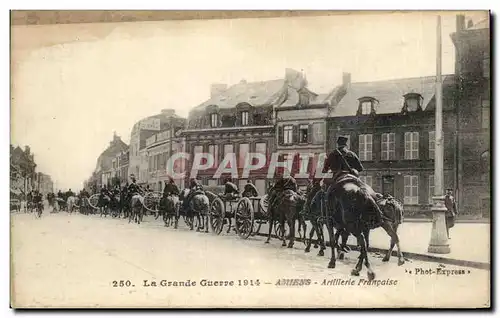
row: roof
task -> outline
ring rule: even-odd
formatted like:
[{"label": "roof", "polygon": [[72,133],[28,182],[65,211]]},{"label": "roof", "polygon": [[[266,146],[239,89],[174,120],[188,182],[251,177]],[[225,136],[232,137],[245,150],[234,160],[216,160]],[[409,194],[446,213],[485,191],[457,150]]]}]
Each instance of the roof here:
[{"label": "roof", "polygon": [[[380,101],[376,106],[376,114],[383,114],[400,113],[403,105],[403,95],[410,93],[418,93],[423,97],[422,110],[430,110],[434,109],[435,82],[436,76],[429,76],[427,77],[405,78],[382,81],[353,83],[348,87],[345,94],[331,112],[330,117],[337,117],[352,116],[356,115],[359,105],[358,99],[362,97],[372,97]],[[453,103],[448,100],[452,97],[455,87],[455,75],[444,75],[443,78],[443,109],[445,110],[453,108]]]},{"label": "roof", "polygon": [[489,17],[484,19],[483,19],[474,23],[472,27],[469,27],[465,29],[467,30],[472,30],[485,29],[489,29]]},{"label": "roof", "polygon": [[[220,108],[232,108],[241,103],[247,103],[253,106],[260,106],[272,104],[274,102],[283,94],[285,85],[285,79],[274,80],[255,82],[241,82],[230,87],[220,94],[209,99],[193,109],[194,111],[201,110],[210,105],[216,105]],[[293,89],[288,89],[288,92],[292,94]],[[297,101],[298,99],[298,93],[297,95]]]}]

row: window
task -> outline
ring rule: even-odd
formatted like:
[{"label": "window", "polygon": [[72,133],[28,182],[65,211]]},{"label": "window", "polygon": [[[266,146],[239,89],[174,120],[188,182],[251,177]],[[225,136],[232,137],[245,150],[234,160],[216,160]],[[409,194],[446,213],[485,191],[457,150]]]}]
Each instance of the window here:
[{"label": "window", "polygon": [[241,123],[243,126],[247,126],[249,123],[249,115],[248,111],[245,111],[241,112]]},{"label": "window", "polygon": [[212,113],[210,116],[211,123],[211,127],[213,128],[218,127],[218,114],[216,113]]},{"label": "window", "polygon": [[313,127],[313,131],[312,140],[313,144],[323,144],[324,142],[324,123],[322,122],[318,122],[320,123],[314,123],[312,127]]},{"label": "window", "polygon": [[224,158],[227,154],[232,153],[233,153],[233,145],[231,144],[228,144],[224,145]]},{"label": "window", "polygon": [[249,144],[240,144],[239,147],[239,151],[238,166],[241,168],[243,168],[245,164],[245,160],[247,155],[249,152]]},{"label": "window", "polygon": [[366,101],[361,103],[361,114],[363,115],[367,115],[371,114],[372,110],[372,102],[370,101]]},{"label": "window", "polygon": [[382,135],[382,139],[381,143],[382,143],[381,147],[382,151],[382,160],[395,160],[395,133],[383,133]]},{"label": "window", "polygon": [[372,136],[371,134],[367,134],[365,135],[359,135],[359,148],[360,160],[363,161],[371,161],[372,159]]},{"label": "window", "polygon": [[435,159],[435,131],[430,131],[429,134],[429,159]]},{"label": "window", "polygon": [[419,133],[417,132],[406,132],[405,135],[405,159],[410,160],[417,160],[419,156]]},{"label": "window", "polygon": [[283,139],[284,137],[283,143],[286,144],[292,144],[293,142],[293,126],[284,126],[283,131],[284,135]]},{"label": "window", "polygon": [[403,96],[404,100],[404,104],[403,111],[408,112],[414,112],[420,110],[421,110],[421,103],[423,99],[421,95],[417,93],[408,93]]},{"label": "window", "polygon": [[267,155],[267,148],[266,143],[256,143],[255,148],[256,153],[258,153],[262,154]]},{"label": "window", "polygon": [[434,196],[435,186],[434,179],[434,175],[429,175],[429,204],[433,204],[433,200],[432,197]]},{"label": "window", "polygon": [[299,142],[302,143],[307,143],[308,141],[308,139],[309,125],[300,125],[299,130]]},{"label": "window", "polygon": [[483,52],[482,70],[483,76],[483,77],[488,78],[490,78],[490,57],[489,52]]},{"label": "window", "polygon": [[481,112],[482,110],[481,117],[481,124],[483,129],[489,129],[490,127],[490,101],[486,99],[481,101]]},{"label": "window", "polygon": [[208,148],[208,152],[213,156],[214,160],[214,167],[216,167],[218,163],[218,145],[209,145]]},{"label": "window", "polygon": [[404,176],[404,204],[418,204],[418,176],[411,175],[408,175]]},{"label": "window", "polygon": [[372,187],[373,182],[372,180],[372,176],[360,176],[361,181],[368,185],[368,186]]}]

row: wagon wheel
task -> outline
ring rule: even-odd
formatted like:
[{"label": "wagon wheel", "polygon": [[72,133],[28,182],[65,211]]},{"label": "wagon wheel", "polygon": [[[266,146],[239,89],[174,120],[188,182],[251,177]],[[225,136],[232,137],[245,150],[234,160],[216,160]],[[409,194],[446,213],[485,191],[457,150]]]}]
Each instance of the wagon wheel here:
[{"label": "wagon wheel", "polygon": [[89,205],[94,209],[99,209],[98,205],[99,195],[100,194],[95,194],[91,196],[90,196],[88,200]]},{"label": "wagon wheel", "polygon": [[211,203],[210,208],[210,212],[209,214],[211,227],[213,232],[218,235],[222,232],[223,226],[224,225],[225,209],[223,201],[219,198],[217,198]]},{"label": "wagon wheel", "polygon": [[148,192],[144,197],[143,204],[144,208],[150,212],[158,213],[158,210],[159,202],[161,198],[162,194],[159,192]]},{"label": "wagon wheel", "polygon": [[237,233],[241,238],[246,239],[249,237],[253,230],[254,220],[254,213],[252,205],[249,198],[245,197],[240,199],[237,205],[235,215],[235,228]]}]

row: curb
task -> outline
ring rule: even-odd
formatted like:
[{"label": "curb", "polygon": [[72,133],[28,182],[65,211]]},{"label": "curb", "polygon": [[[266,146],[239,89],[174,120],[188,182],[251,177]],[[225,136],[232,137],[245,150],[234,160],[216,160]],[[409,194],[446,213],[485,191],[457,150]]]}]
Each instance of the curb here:
[{"label": "curb", "polygon": [[[490,264],[488,263],[472,261],[462,260],[431,255],[419,253],[410,252],[406,251],[402,251],[406,259],[407,258],[411,258],[417,260],[432,262],[438,262],[443,264],[468,267],[485,270],[490,270]],[[385,253],[389,250],[375,247],[369,247],[367,251],[371,252]],[[350,244],[348,244],[349,248],[352,250],[359,251],[358,246]],[[256,233],[257,236],[262,236],[267,237],[267,234],[261,233]],[[390,256],[397,256],[397,251],[394,250]],[[330,241],[325,241],[326,246],[330,246]],[[279,238],[276,235],[272,234],[271,237],[277,239]],[[317,239],[312,242],[316,243]],[[296,236],[296,240],[298,239]]]},{"label": "curb", "polygon": [[[455,223],[468,224],[491,224],[490,220],[484,219],[473,219],[469,220],[463,219],[462,220],[458,219],[459,220],[455,220]],[[403,223],[431,223],[433,219],[419,218],[405,218]]]}]

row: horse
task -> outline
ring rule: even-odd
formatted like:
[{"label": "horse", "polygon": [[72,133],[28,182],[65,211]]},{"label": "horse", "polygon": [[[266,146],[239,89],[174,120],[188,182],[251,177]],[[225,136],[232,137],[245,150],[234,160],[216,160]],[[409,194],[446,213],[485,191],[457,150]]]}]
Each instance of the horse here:
[{"label": "horse", "polygon": [[66,202],[67,208],[69,214],[72,214],[73,210],[77,205],[77,197],[73,196],[69,196]]},{"label": "horse", "polygon": [[144,198],[142,195],[138,194],[133,194],[130,200],[130,210],[131,208],[129,215],[129,224],[134,218],[134,222],[138,224],[142,221],[143,216],[144,202]]},{"label": "horse", "polygon": [[125,187],[124,190],[121,191],[120,196],[120,211],[123,212],[123,218],[128,218],[130,213],[130,200],[128,200],[128,191]]},{"label": "horse", "polygon": [[119,217],[121,213],[121,203],[120,205],[121,200],[121,196],[119,194],[115,194],[109,199],[111,199],[110,204],[110,206],[112,217]]},{"label": "horse", "polygon": [[[335,268],[335,247],[338,246],[338,232],[344,231],[355,236],[360,248],[360,255],[355,268],[351,271],[351,275],[358,276],[362,268],[363,260],[368,273],[367,275],[369,282],[375,278],[375,273],[372,269],[369,261],[367,240],[370,230],[381,226],[391,238],[391,244],[393,243],[397,246],[398,252],[398,265],[404,264],[404,258],[400,248],[399,237],[391,225],[391,221],[384,217],[381,218],[380,223],[374,223],[372,218],[374,213],[379,213],[377,204],[374,199],[375,193],[370,187],[360,184],[359,179],[353,175],[347,174],[337,179],[336,190],[336,195],[329,199],[329,208],[326,209],[327,225],[329,235],[334,241],[330,243],[331,251],[331,258],[327,268]],[[338,231],[334,236],[334,227]]]},{"label": "horse", "polygon": [[80,206],[80,213],[85,214],[83,215],[88,215],[89,211],[89,206],[90,208],[89,202],[87,197],[83,196],[81,197],[80,198],[79,204]]},{"label": "horse", "polygon": [[108,210],[110,208],[111,198],[107,195],[102,194],[99,196],[98,205],[98,206],[100,210],[100,216],[101,218],[104,213],[105,218],[106,216],[107,218]]},{"label": "horse", "polygon": [[[197,231],[199,231],[205,228],[205,232],[208,233],[208,218],[210,205],[210,201],[207,195],[202,191],[198,190],[191,198],[189,204],[187,211],[186,211],[181,207],[178,214],[176,218],[175,228],[177,228],[178,222],[180,215],[181,209],[184,214],[186,221],[190,223],[190,230],[193,230],[194,222],[194,216],[196,216],[198,222]],[[186,188],[181,191],[179,198],[182,200],[186,200],[191,190]]]},{"label": "horse", "polygon": [[58,210],[59,211],[64,211],[66,208],[66,201],[61,197],[57,197],[56,202],[57,202]]},{"label": "horse", "polygon": [[180,207],[180,203],[179,196],[171,194],[170,195],[162,197],[159,204],[159,211],[158,215],[162,214],[164,223],[165,223],[165,227],[169,227],[172,224],[174,224],[174,228],[177,228],[175,221],[178,211]]},{"label": "horse", "polygon": [[[288,237],[289,241],[288,248],[293,248],[295,237],[295,224],[298,213],[298,209],[297,207],[304,203],[304,199],[302,197],[292,190],[285,190],[282,194],[277,197],[270,208],[269,232],[268,237],[265,243],[269,243],[271,236],[273,226],[275,226],[274,221],[277,217],[279,219],[279,223],[282,231],[281,235],[282,242],[282,246],[287,246],[285,234],[285,219],[290,229]],[[270,191],[275,191],[274,189],[270,189]]]},{"label": "horse", "polygon": [[310,202],[309,207],[305,207],[304,210],[299,213],[299,228],[301,224],[304,229],[304,235],[308,234],[307,233],[307,225],[306,221],[310,221],[312,226],[309,234],[309,238],[307,241],[305,251],[306,253],[310,252],[312,240],[313,235],[316,233],[318,242],[320,247],[318,254],[318,256],[324,256],[324,251],[326,248],[324,237],[323,226],[323,222],[322,207],[324,191],[321,188],[315,195]]}]

